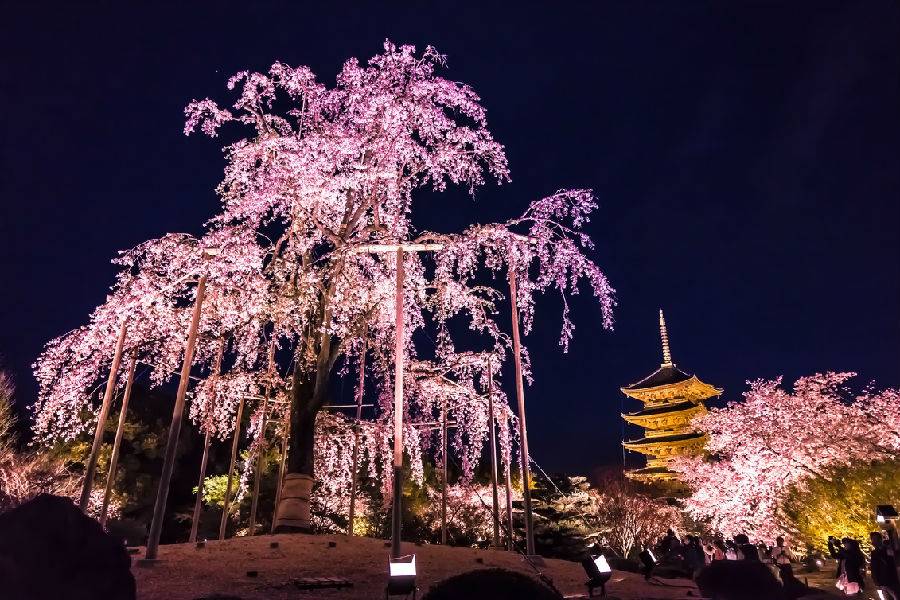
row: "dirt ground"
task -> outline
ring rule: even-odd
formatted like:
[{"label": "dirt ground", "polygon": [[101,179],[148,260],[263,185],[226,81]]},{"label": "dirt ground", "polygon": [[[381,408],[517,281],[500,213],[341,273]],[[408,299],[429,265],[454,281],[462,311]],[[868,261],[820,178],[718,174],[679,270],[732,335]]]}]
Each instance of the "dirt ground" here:
[{"label": "dirt ground", "polygon": [[[168,545],[160,548],[158,561],[148,567],[138,563],[145,550],[134,556],[132,570],[137,581],[139,600],[192,600],[204,598],[238,598],[242,600],[319,599],[353,599],[368,600],[384,597],[389,549],[382,540],[331,535],[314,536],[297,534],[210,541],[201,550],[190,544]],[[534,574],[519,555],[502,551],[409,544],[403,548],[405,554],[415,553],[420,597],[435,583],[453,575],[480,568],[499,567]],[[668,600],[700,597],[693,584],[684,580],[661,580],[664,585],[648,585],[640,575],[615,571],[607,587],[609,595],[624,600]],[[586,597],[585,576],[579,563],[547,559],[544,571],[566,597]],[[292,583],[294,579],[311,577],[331,577],[347,579],[353,584],[351,588],[342,590],[325,589],[301,591]],[[248,576],[247,571],[257,571],[256,577]],[[278,542],[278,548],[269,547],[272,542]]]}]

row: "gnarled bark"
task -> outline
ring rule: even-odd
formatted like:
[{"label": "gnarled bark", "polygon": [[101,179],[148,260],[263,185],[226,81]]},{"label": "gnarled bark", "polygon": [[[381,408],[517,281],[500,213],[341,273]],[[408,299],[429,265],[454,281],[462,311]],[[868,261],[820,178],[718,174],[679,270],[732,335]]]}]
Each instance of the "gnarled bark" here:
[{"label": "gnarled bark", "polygon": [[315,423],[317,414],[325,403],[327,391],[336,354],[331,337],[323,333],[320,338],[319,349],[315,370],[305,370],[299,359],[294,369],[291,393],[291,409],[290,445],[287,462],[287,472],[281,486],[280,498],[275,514],[275,532],[307,532],[311,531],[310,514],[310,495],[314,481]]}]

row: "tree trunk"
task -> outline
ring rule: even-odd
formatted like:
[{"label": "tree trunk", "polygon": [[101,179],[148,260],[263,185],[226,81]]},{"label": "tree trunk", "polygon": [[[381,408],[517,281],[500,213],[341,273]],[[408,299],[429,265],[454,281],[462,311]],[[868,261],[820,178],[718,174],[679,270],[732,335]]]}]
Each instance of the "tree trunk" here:
[{"label": "tree trunk", "polygon": [[291,395],[291,419],[287,467],[275,516],[275,533],[311,532],[310,515],[310,497],[314,478],[315,419],[324,402],[325,392],[328,386],[329,373],[319,371],[322,381],[317,382],[316,373],[302,372],[298,366],[294,371]]},{"label": "tree trunk", "polygon": [[[321,332],[316,336],[307,338],[308,342],[315,342],[310,348],[316,352],[315,364],[311,364],[298,355],[294,367],[291,392],[291,428],[289,440],[287,472],[284,478],[275,512],[275,533],[288,532],[311,532],[310,499],[314,478],[315,423],[318,412],[324,405],[334,363],[338,353],[335,342],[327,332],[332,319],[329,304],[334,292],[334,279],[320,300],[318,316],[310,325],[309,332]],[[339,263],[334,272],[341,271]]]}]

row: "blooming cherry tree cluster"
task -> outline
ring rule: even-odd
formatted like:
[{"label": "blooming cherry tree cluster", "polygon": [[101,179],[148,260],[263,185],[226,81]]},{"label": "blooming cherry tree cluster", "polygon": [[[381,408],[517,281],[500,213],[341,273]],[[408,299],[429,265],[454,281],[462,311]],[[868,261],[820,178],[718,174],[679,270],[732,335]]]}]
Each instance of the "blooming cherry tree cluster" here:
[{"label": "blooming cherry tree cluster", "polygon": [[900,454],[900,427],[896,416],[900,409],[900,390],[890,389],[877,393],[869,390],[852,397],[844,384],[855,374],[830,372],[801,378],[795,382],[792,391],[784,388],[780,379],[753,381],[742,402],[734,402],[722,409],[713,409],[695,419],[693,426],[709,434],[706,456],[678,458],[672,466],[693,491],[685,503],[688,514],[709,521],[713,528],[728,535],[746,533],[771,543],[779,535],[784,534],[786,525],[779,516],[779,507],[788,489],[810,478],[824,476],[829,468],[882,459]]},{"label": "blooming cherry tree cluster", "polygon": [[[487,424],[483,395],[488,376],[484,356],[492,355],[491,372],[498,373],[511,345],[498,317],[498,303],[504,296],[495,277],[505,270],[516,276],[518,304],[526,333],[533,324],[535,294],[556,288],[564,298],[561,343],[565,348],[573,332],[567,300],[586,281],[600,305],[602,324],[612,327],[613,291],[599,267],[587,256],[593,245],[582,229],[597,204],[588,190],[565,190],[531,203],[522,216],[502,223],[474,225],[460,233],[418,231],[413,222],[414,202],[428,201],[422,192],[459,184],[473,192],[490,179],[503,183],[509,176],[505,152],[487,128],[486,111],[472,88],[437,75],[446,59],[429,46],[423,53],[386,41],[383,51],[364,64],[348,59],[331,87],[318,81],[310,69],[277,62],[265,73],[239,72],[227,82],[237,99],[227,108],[207,98],[187,106],[185,134],[197,131],[216,138],[225,126],[246,134],[225,147],[226,167],[218,192],[223,205],[200,238],[173,234],[141,244],[118,259],[122,270],[106,302],[95,310],[88,325],[50,342],[34,368],[42,389],[35,410],[35,432],[40,439],[71,438],[89,427],[95,412],[90,393],[112,361],[117,330],[124,322],[128,329],[126,351],[146,365],[155,384],[169,380],[179,367],[198,278],[203,277],[208,291],[202,309],[194,370],[206,376],[193,395],[191,418],[221,438],[233,430],[238,396],[284,395],[289,425],[288,472],[312,477],[322,470],[347,472],[343,453],[319,457],[316,419],[334,391],[332,382],[366,354],[370,386],[379,392],[377,426],[363,436],[365,444],[387,446],[391,437],[393,352],[396,324],[394,301],[398,254],[373,252],[372,247],[414,243],[438,243],[443,249],[433,254],[408,252],[400,255],[406,275],[402,295],[406,354],[409,362],[407,409],[411,415],[434,418],[438,399],[447,399],[459,424],[454,444],[469,475],[480,455]],[[427,436],[410,425],[405,446],[414,463],[428,445]],[[265,401],[256,400],[250,434],[255,444],[266,437],[261,425]],[[499,420],[502,451],[508,456],[512,445],[508,414]],[[415,343],[416,334],[429,328],[436,336],[433,348]],[[481,354],[458,351],[462,339],[486,349]],[[227,344],[221,374],[213,376],[222,343]],[[332,491],[345,489],[345,479],[330,481]],[[336,436],[332,445],[343,452],[348,446]],[[435,375],[422,376],[427,361]]]}]

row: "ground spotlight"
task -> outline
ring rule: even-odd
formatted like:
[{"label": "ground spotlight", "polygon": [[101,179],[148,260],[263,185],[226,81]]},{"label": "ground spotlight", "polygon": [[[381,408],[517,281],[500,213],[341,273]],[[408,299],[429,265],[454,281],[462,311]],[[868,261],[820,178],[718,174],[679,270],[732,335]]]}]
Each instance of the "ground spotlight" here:
[{"label": "ground spotlight", "polygon": [[884,524],[889,521],[898,520],[898,513],[896,509],[893,505],[878,505],[876,508],[876,521],[880,524]]},{"label": "ground spotlight", "polygon": [[583,559],[581,563],[589,579],[586,583],[590,597],[594,596],[592,591],[598,587],[601,589],[601,596],[606,596],[605,583],[611,578],[612,570],[607,560],[603,554],[593,558],[593,556]]},{"label": "ground spotlight", "polygon": [[415,555],[414,554],[396,558],[391,558],[389,564],[389,577],[385,597],[396,595],[408,596],[411,594],[414,600],[416,597],[416,576]]}]

